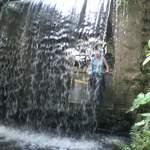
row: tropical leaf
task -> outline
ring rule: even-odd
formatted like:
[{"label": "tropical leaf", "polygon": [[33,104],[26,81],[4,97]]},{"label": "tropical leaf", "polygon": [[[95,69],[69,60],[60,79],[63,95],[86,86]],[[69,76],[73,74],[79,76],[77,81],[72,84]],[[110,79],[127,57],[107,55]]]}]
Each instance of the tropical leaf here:
[{"label": "tropical leaf", "polygon": [[143,120],[137,123],[135,123],[136,128],[137,127],[144,126],[146,122],[144,121],[146,120]]},{"label": "tropical leaf", "polygon": [[141,114],[141,116],[146,117],[150,117],[150,113],[143,113],[145,114]]},{"label": "tropical leaf", "polygon": [[150,56],[150,52],[146,54],[146,57],[149,57]]},{"label": "tropical leaf", "polygon": [[137,95],[137,98],[144,98],[145,94],[143,93],[141,93]]},{"label": "tropical leaf", "polygon": [[150,56],[148,57],[144,60],[143,65],[144,67],[150,60]]},{"label": "tropical leaf", "polygon": [[138,95],[136,99],[134,99],[132,106],[129,110],[128,112],[133,111],[139,108],[140,108],[140,106],[150,103],[150,92],[146,93],[148,94],[141,93]]},{"label": "tropical leaf", "polygon": [[149,38],[148,44],[148,48],[150,48],[150,40]]},{"label": "tropical leaf", "polygon": [[145,94],[146,98],[147,96],[150,97],[150,92],[149,92]]}]

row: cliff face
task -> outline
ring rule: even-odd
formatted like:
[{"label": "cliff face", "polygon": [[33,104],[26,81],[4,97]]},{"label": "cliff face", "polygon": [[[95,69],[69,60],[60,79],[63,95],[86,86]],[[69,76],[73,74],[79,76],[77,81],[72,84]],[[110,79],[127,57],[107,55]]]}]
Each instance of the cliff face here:
[{"label": "cliff face", "polygon": [[122,2],[118,0],[116,3],[116,21],[115,42],[115,70],[114,79],[116,104],[122,105],[124,107],[128,107],[135,95],[136,94],[140,91],[141,91],[141,86],[140,81],[142,78],[141,67],[143,48],[144,50],[144,45],[148,39],[150,35],[150,25],[149,27],[150,19],[150,1],[142,0],[131,0],[133,1],[127,0],[123,2]]}]

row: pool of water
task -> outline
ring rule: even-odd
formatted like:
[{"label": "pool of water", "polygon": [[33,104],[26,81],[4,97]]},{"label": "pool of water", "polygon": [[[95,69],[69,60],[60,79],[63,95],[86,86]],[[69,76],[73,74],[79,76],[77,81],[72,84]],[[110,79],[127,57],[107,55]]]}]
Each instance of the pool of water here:
[{"label": "pool of water", "polygon": [[122,142],[126,141],[125,140],[125,138],[123,138],[115,136],[107,135],[108,136],[102,135],[96,135],[92,137],[88,138],[84,136],[76,138],[72,137],[60,136],[49,133],[38,133],[34,131],[25,129],[22,129],[0,125],[0,150],[113,150],[114,148],[113,142],[118,140]]}]

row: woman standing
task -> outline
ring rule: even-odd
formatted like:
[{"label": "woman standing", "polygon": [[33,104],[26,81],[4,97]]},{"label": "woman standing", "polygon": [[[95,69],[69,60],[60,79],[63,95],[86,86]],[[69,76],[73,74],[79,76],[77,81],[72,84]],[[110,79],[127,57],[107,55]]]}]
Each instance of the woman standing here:
[{"label": "woman standing", "polygon": [[[109,71],[109,67],[107,62],[103,54],[102,55],[102,51],[98,49],[98,47],[96,46],[94,51],[94,55],[92,56],[91,63],[91,80],[90,84],[91,83],[93,96],[92,97],[94,96],[94,101],[95,99],[97,103],[100,103],[103,99],[103,92],[105,87],[104,74],[104,73],[108,73]],[[104,67],[105,65],[105,69]]]}]

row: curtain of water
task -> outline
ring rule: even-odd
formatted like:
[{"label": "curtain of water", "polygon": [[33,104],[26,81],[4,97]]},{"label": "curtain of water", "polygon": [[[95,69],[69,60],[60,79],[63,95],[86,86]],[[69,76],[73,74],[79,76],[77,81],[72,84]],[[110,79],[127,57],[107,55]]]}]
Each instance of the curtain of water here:
[{"label": "curtain of water", "polygon": [[[0,45],[1,61],[0,68],[1,108],[2,106],[1,115],[9,120],[13,119],[17,121],[35,125],[39,127],[46,126],[46,127],[70,129],[71,128],[74,130],[78,129],[83,130],[86,128],[93,128],[95,121],[94,103],[90,98],[87,83],[88,75],[74,75],[74,67],[75,60],[80,60],[82,59],[80,54],[90,56],[90,55],[95,44],[99,44],[105,39],[111,0],[94,0],[94,4],[92,0],[43,0],[33,0],[31,1],[23,0],[21,1],[9,2],[5,7],[0,24]],[[74,76],[77,76],[85,81],[85,84],[77,85],[74,89],[72,82]],[[73,95],[76,91],[77,95]]]},{"label": "curtain of water", "polygon": [[[116,26],[115,30],[115,34],[117,35],[119,28],[121,29],[119,30],[123,30],[121,32],[125,34],[124,31],[124,26],[123,25],[125,25],[127,23],[128,19],[128,7],[127,9],[128,3],[130,1],[126,0],[125,1],[121,0],[114,0],[114,4],[116,5],[114,5],[116,10],[115,11],[116,16],[115,17],[116,21],[115,19],[115,26]],[[119,26],[118,28],[118,22],[119,20],[117,19],[124,17],[125,18],[123,23],[122,23],[122,27],[120,28]],[[116,41],[118,40],[116,35],[115,37]]]}]

